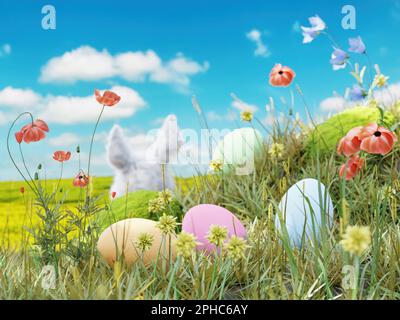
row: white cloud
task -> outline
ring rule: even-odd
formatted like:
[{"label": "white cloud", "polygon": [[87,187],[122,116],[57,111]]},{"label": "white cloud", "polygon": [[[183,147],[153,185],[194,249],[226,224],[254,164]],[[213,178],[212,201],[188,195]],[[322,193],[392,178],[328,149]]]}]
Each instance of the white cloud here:
[{"label": "white cloud", "polygon": [[164,83],[169,83],[184,86],[188,86],[190,82],[190,76],[203,72],[207,71],[209,67],[209,63],[205,62],[201,65],[195,61],[189,60],[182,55],[183,54],[178,54],[177,57],[168,62],[166,65],[159,68],[150,74],[150,79],[155,82]]},{"label": "white cloud", "polygon": [[209,67],[208,61],[201,64],[184,56],[183,54],[178,53],[175,58],[165,62],[152,50],[121,53],[113,56],[105,49],[99,51],[92,47],[88,46],[82,46],[78,48],[67,52],[62,55],[51,59],[41,69],[40,81],[46,83],[52,82],[59,83],[74,83],[78,81],[90,81],[107,79],[115,77],[120,77],[129,81],[143,81],[148,80],[153,82],[170,84],[181,86],[188,86],[190,83],[190,77],[199,73],[206,72]]},{"label": "white cloud", "polygon": [[246,37],[251,41],[255,43],[256,47],[254,54],[256,56],[266,57],[270,56],[270,52],[265,44],[262,39],[262,35],[260,31],[257,29],[253,29],[246,34]]},{"label": "white cloud", "polygon": [[[400,82],[389,85],[387,88],[375,90],[374,94],[374,98],[380,103],[385,106],[390,106],[397,101],[400,101]],[[342,111],[347,108],[355,105],[360,103],[347,100],[343,97],[338,95],[334,95],[325,99],[321,101],[320,106],[320,110],[326,112],[330,112],[334,113]]]},{"label": "white cloud", "polygon": [[41,70],[40,81],[45,83],[52,82],[72,83],[81,80],[87,81],[98,80],[111,77],[115,75],[115,71],[114,60],[107,50],[99,51],[89,46],[83,46],[76,49],[65,53],[61,56],[50,59],[47,63]]},{"label": "white cloud", "polygon": [[386,88],[375,91],[374,95],[375,99],[381,103],[386,106],[390,106],[391,105],[395,102],[400,100],[400,82],[393,84],[390,85]]},{"label": "white cloud", "polygon": [[[51,122],[65,124],[72,124],[88,122],[93,122],[98,115],[100,106],[91,95],[86,97],[49,96],[46,100],[45,107],[42,112],[41,117]],[[115,86],[111,88],[111,90],[121,96],[121,101],[114,107],[106,107],[103,116],[102,120],[109,120],[121,118],[126,118],[131,116],[139,109],[143,108],[146,104],[142,97],[134,90],[126,87],[119,86]]]},{"label": "white cloud", "polygon": [[1,126],[9,122],[9,118],[7,114],[3,112],[0,111],[0,126]]},{"label": "white cloud", "polygon": [[5,44],[0,47],[0,57],[7,56],[5,55],[10,55],[12,50],[12,49],[10,44]]},{"label": "white cloud", "polygon": [[31,89],[21,89],[15,88],[8,86],[1,90],[0,91],[0,106],[21,108],[28,108],[37,105],[40,101],[42,97]]},{"label": "white cloud", "polygon": [[144,81],[146,75],[151,74],[155,72],[161,68],[162,62],[161,60],[155,52],[151,50],[144,52],[128,52],[117,55],[114,59],[115,67],[113,76],[118,75],[127,80],[132,81]]},{"label": "white cloud", "polygon": [[82,138],[78,135],[74,133],[66,132],[56,137],[50,138],[47,140],[49,145],[57,147],[64,147],[77,146],[82,140]]},{"label": "white cloud", "polygon": [[[28,89],[17,89],[8,87],[0,91],[0,107],[15,107],[19,108],[28,107],[38,115],[38,117],[53,123],[66,124],[73,124],[91,122],[95,121],[99,113],[101,106],[98,104],[93,95],[83,97],[79,96],[55,96],[51,95],[43,96],[36,93]],[[140,109],[146,106],[144,99],[140,96],[138,92],[130,88],[122,86],[113,86],[110,90],[115,92],[121,96],[121,100],[115,107],[106,107],[103,116],[103,120],[107,120],[130,117]],[[12,114],[14,110],[7,113]]]},{"label": "white cloud", "polygon": [[239,99],[235,94],[231,94],[233,100],[231,104],[232,107],[240,111],[249,111],[254,113],[255,112],[258,110],[258,107],[254,105],[247,103]]},{"label": "white cloud", "polygon": [[338,112],[344,110],[346,106],[346,100],[342,97],[336,96],[332,96],[334,97],[329,97],[320,102],[320,109],[325,112]]}]

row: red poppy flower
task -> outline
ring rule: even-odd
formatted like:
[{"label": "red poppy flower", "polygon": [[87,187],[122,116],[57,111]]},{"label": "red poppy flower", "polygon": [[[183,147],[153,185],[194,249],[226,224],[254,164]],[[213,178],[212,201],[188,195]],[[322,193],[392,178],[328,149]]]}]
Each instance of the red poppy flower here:
[{"label": "red poppy flower", "polygon": [[372,154],[379,154],[384,155],[391,151],[397,139],[396,135],[391,131],[375,123],[371,123],[364,127],[361,131],[359,137],[362,141],[360,147],[360,149]]},{"label": "red poppy flower", "polygon": [[20,193],[23,194],[25,193],[25,188],[24,187],[20,187]]},{"label": "red poppy flower", "polygon": [[359,137],[360,131],[361,131],[363,127],[359,126],[361,127],[356,127],[350,130],[346,135],[346,136],[341,139],[337,148],[337,152],[338,154],[342,154],[342,153],[347,157],[349,157],[355,154],[359,151],[360,151],[361,140]]},{"label": "red poppy flower", "polygon": [[45,138],[45,133],[50,131],[49,130],[48,125],[42,120],[38,119],[29,124],[24,126],[19,132],[15,133],[15,136],[16,140],[19,144],[23,141],[27,143],[40,141],[41,140]]},{"label": "red poppy flower", "polygon": [[281,64],[276,64],[273,68],[270,73],[269,79],[269,83],[273,86],[283,86],[285,87],[290,85],[296,74],[295,73],[292,69],[286,66],[282,66]]},{"label": "red poppy flower", "polygon": [[114,190],[111,194],[112,198],[114,199],[116,197],[116,193]]},{"label": "red poppy flower", "polygon": [[59,151],[55,151],[53,155],[53,159],[60,162],[68,161],[69,160],[71,156],[71,152]]},{"label": "red poppy flower", "polygon": [[73,185],[76,187],[84,187],[88,185],[89,181],[89,176],[88,176],[82,172],[81,172],[74,178],[73,183]]},{"label": "red poppy flower", "polygon": [[339,171],[339,173],[340,177],[341,177],[345,176],[346,181],[350,180],[361,170],[364,163],[364,160],[357,155],[350,157],[350,159],[346,162],[348,163],[342,165]]},{"label": "red poppy flower", "polygon": [[105,105],[110,107],[113,106],[118,103],[121,99],[122,98],[115,93],[111,91],[105,91],[102,96],[99,90],[95,90],[95,95],[96,99],[100,104]]}]

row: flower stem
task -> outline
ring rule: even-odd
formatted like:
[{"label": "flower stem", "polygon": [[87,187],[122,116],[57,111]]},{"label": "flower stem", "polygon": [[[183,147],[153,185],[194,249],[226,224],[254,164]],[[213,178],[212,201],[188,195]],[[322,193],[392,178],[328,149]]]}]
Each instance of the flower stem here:
[{"label": "flower stem", "polygon": [[31,175],[26,164],[25,158],[23,154],[21,144],[19,144],[19,149],[21,157],[23,164],[24,167],[36,191],[36,192],[40,193],[39,192],[38,188]]},{"label": "flower stem", "polygon": [[95,134],[101,118],[105,108],[105,105],[103,105],[100,113],[98,117],[92,134],[90,146],[89,151],[88,165],[87,174],[90,178],[90,170],[91,160],[92,150]]},{"label": "flower stem", "polygon": [[14,120],[10,127],[8,131],[7,138],[7,150],[10,158],[14,166],[32,191],[35,193],[36,193],[36,191],[32,186],[28,180],[24,175],[16,163],[11,153],[10,146],[9,137],[10,139],[11,132],[14,126],[19,119],[25,115],[29,115],[31,119],[31,120],[33,124],[33,115],[29,112],[23,112]]}]

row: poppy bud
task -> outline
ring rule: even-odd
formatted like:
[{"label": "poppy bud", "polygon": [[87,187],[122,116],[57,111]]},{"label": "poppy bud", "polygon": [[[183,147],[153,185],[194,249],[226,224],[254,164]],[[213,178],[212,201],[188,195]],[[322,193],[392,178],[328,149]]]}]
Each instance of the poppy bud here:
[{"label": "poppy bud", "polygon": [[38,172],[35,172],[34,176],[34,180],[39,180],[39,177]]},{"label": "poppy bud", "polygon": [[23,194],[25,193],[25,188],[23,187],[20,188],[20,193]]},{"label": "poppy bud", "polygon": [[37,168],[39,170],[43,169],[42,168],[42,164],[39,164]]},{"label": "poppy bud", "polygon": [[116,195],[116,193],[114,190],[111,194],[112,198],[114,199]]},{"label": "poppy bud", "polygon": [[80,151],[80,146],[78,145],[76,149],[76,151],[79,155]]}]

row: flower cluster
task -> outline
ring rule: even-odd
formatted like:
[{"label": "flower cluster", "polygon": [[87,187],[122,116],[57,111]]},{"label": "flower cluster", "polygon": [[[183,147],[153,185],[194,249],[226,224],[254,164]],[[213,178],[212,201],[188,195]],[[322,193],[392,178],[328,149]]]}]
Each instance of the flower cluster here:
[{"label": "flower cluster", "polygon": [[227,256],[234,261],[238,261],[244,258],[244,254],[246,247],[246,241],[243,239],[234,235],[230,238],[230,239],[228,243],[225,245],[226,251]]},{"label": "flower cluster", "polygon": [[177,218],[173,216],[164,214],[159,218],[159,220],[157,224],[158,229],[163,233],[161,234],[168,235],[175,234],[175,231],[178,224],[176,220]]},{"label": "flower cluster", "polygon": [[173,217],[179,217],[182,213],[182,209],[181,205],[178,200],[174,198],[170,190],[166,189],[165,191],[160,191],[157,197],[148,201],[148,211],[151,216],[156,219],[158,218],[161,219],[164,215],[168,214]]},{"label": "flower cluster", "polygon": [[170,190],[166,189],[165,191],[162,191],[158,193],[158,197],[154,199],[151,199],[148,204],[148,209],[149,213],[154,214],[158,214],[156,215],[163,214],[166,210],[168,205],[172,200],[172,195]]},{"label": "flower cluster", "polygon": [[191,233],[187,233],[183,231],[178,235],[176,242],[176,250],[178,255],[181,256],[186,259],[191,257],[197,244],[196,239],[196,237]]},{"label": "flower cluster", "polygon": [[135,243],[136,247],[142,252],[144,252],[150,249],[153,244],[154,238],[154,236],[150,234],[146,233],[140,233]]},{"label": "flower cluster", "polygon": [[206,237],[208,241],[212,244],[217,245],[215,246],[219,247],[223,244],[226,239],[228,235],[228,231],[226,227],[221,226],[217,225],[211,225],[208,233]]},{"label": "flower cluster", "polygon": [[361,126],[351,129],[340,141],[337,148],[337,154],[342,154],[348,158],[347,163],[342,165],[339,172],[341,177],[345,176],[346,181],[352,179],[362,168],[364,161],[358,154],[360,151],[364,151],[370,154],[379,154],[384,155],[390,152],[393,148],[394,144],[397,140],[396,135],[388,129],[375,123],[371,123],[366,126],[362,127]]},{"label": "flower cluster", "polygon": [[284,149],[284,145],[279,143],[272,143],[269,149],[269,153],[272,159],[278,159],[282,157],[283,155]]},{"label": "flower cluster", "polygon": [[348,226],[342,240],[340,242],[344,250],[352,254],[357,254],[355,255],[361,256],[364,251],[368,248],[371,242],[371,233],[369,227],[365,226]]}]

